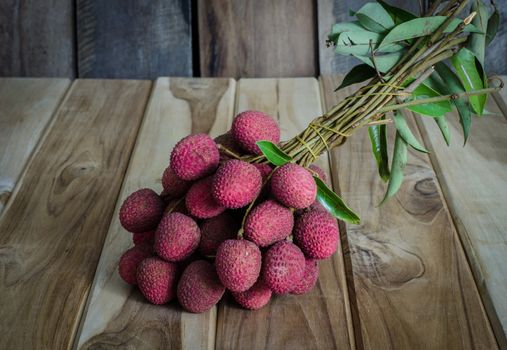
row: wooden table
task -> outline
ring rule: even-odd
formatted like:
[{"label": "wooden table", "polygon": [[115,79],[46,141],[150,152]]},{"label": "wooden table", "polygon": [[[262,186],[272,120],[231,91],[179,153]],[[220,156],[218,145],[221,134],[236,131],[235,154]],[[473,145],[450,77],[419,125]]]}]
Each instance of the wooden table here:
[{"label": "wooden table", "polygon": [[39,79],[0,79],[0,191],[1,197],[0,240],[0,349],[127,348],[305,349],[352,348],[385,349],[492,349],[506,346],[507,312],[507,107],[499,94],[487,103],[491,116],[473,119],[471,138],[464,149],[456,115],[448,115],[454,144],[447,149],[431,118],[408,118],[413,131],[431,152],[430,156],[410,151],[406,180],[396,198],[378,208],[386,185],[378,178],[366,131],[362,129],[341,147],[318,159],[338,191],[363,219],[361,225],[342,225],[342,248],[331,259],[321,262],[318,286],[308,295],[276,297],[269,306],[255,312],[244,311],[227,299],[207,313],[196,315],[183,312],[175,305],[152,306],[119,279],[116,271],[118,258],[131,243],[131,237],[118,225],[118,207],[129,193],[141,186],[161,190],[160,175],[168,163],[170,150],[179,139],[190,133],[205,132],[215,136],[227,131],[236,112],[256,108],[277,117],[284,139],[303,129],[308,122],[350,92],[331,93],[340,80],[336,77],[281,79],[198,79],[160,78],[156,81]]}]

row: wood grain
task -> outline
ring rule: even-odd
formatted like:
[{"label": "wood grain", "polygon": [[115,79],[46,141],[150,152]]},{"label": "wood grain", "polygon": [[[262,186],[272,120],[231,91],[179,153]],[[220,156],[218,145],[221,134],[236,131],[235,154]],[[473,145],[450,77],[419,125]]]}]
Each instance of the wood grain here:
[{"label": "wood grain", "polygon": [[214,348],[215,341],[216,307],[204,314],[191,314],[183,311],[174,303],[164,306],[151,305],[141,297],[140,293],[124,283],[117,274],[117,266],[120,255],[132,244],[131,234],[122,229],[118,219],[118,212],[124,198],[136,189],[148,187],[160,192],[162,188],[160,181],[161,175],[168,163],[170,151],[178,140],[190,133],[204,132],[216,136],[224,132],[232,120],[234,103],[235,81],[231,79],[195,79],[159,78],[153,91],[122,188],[111,223],[96,274],[88,307],[77,344],[80,349],[113,348],[119,347],[134,349],[148,348],[171,349],[178,348],[197,349]]},{"label": "wood grain", "polygon": [[[343,260],[340,249],[333,257],[319,263],[320,275],[317,286],[308,294],[301,296],[278,296],[273,298],[268,306],[254,312],[242,309],[231,300],[220,304],[218,315],[216,349],[296,349],[337,348],[344,349],[352,347],[353,341],[349,336],[350,318],[347,291],[345,284]],[[252,109],[264,111],[277,119],[280,125],[283,138],[288,138],[304,128],[310,120],[322,113],[318,82],[313,78],[301,78],[299,79],[243,79],[238,82],[237,112]],[[324,155],[317,163],[329,174],[328,156]]]},{"label": "wood grain", "polygon": [[79,76],[89,78],[120,78],[155,79],[160,76],[172,75],[177,76],[192,76],[191,0],[158,0],[154,1],[116,0],[105,1],[97,0],[76,0],[78,64]]},{"label": "wood grain", "polygon": [[[440,191],[439,185],[427,155],[409,151],[409,161],[405,170],[405,181],[396,197],[379,207],[386,187],[378,176],[366,128],[357,132],[341,147],[331,152],[331,165],[334,180],[338,182],[344,200],[359,213],[363,223],[359,225],[348,225],[347,229],[354,277],[355,294],[360,328],[355,333],[365,348],[372,349],[396,348],[403,349],[495,349],[497,345],[465,255]],[[322,83],[327,108],[351,92],[352,86],[337,94],[332,92],[339,79],[324,76]],[[421,138],[414,123],[410,118],[409,123],[417,137]],[[392,146],[394,133],[389,132],[389,141]]]},{"label": "wood grain", "polygon": [[0,80],[0,216],[32,152],[39,141],[70,84],[69,79],[27,79],[5,78]]},{"label": "wood grain", "polygon": [[225,0],[207,1],[199,0],[198,7],[199,47],[201,76],[247,77],[281,77],[314,76],[318,74],[318,61],[315,42],[315,33],[316,23],[314,2],[309,0],[282,0],[273,2],[269,0],[247,0],[233,1]]},{"label": "wood grain", "polygon": [[446,147],[439,130],[429,118],[419,118],[418,123],[425,142],[431,152],[430,157],[439,180],[453,219],[459,233],[469,261],[499,343],[507,349],[507,297],[505,293],[507,289],[507,256],[506,252],[507,236],[507,219],[505,215],[505,203],[507,203],[507,119],[503,116],[493,100],[489,99],[486,108],[491,112],[497,114],[479,118],[473,118],[470,137],[465,147],[463,145],[462,130],[457,113],[449,114],[447,118],[451,132],[452,142],[451,147]]},{"label": "wood grain", "polygon": [[121,183],[143,114],[152,83],[145,81],[108,81],[76,80],[58,111],[51,129],[29,163],[0,222],[0,335],[0,349],[62,349],[70,347],[90,288]]},{"label": "wood grain", "polygon": [[53,77],[63,77],[72,78],[76,76],[75,67],[74,16],[73,1],[65,0],[42,1],[32,0],[0,0],[0,76]]}]

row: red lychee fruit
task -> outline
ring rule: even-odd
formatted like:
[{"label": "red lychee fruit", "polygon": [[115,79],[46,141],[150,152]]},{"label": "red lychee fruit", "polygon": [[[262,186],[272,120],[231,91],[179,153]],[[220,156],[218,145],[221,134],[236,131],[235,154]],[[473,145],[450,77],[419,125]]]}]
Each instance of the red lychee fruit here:
[{"label": "red lychee fruit", "polygon": [[157,304],[165,304],[174,298],[176,289],[177,267],[175,264],[162,260],[156,257],[151,257],[142,261],[139,265],[137,271],[137,276],[138,286],[141,292],[150,303]]},{"label": "red lychee fruit", "polygon": [[[238,155],[242,155],[244,153],[243,151],[235,141],[233,137],[230,132],[226,133],[218,136],[214,139],[215,143],[224,146],[224,147]],[[231,159],[231,156],[227,153],[221,150],[220,151],[220,161],[222,162]]]},{"label": "red lychee fruit", "polygon": [[308,168],[317,174],[317,175],[323,182],[327,182],[327,177],[323,169],[319,167],[319,166],[315,164],[311,164]]},{"label": "red lychee fruit", "polygon": [[246,238],[261,247],[265,247],[284,239],[290,235],[292,231],[294,223],[294,218],[291,210],[275,201],[276,200],[266,200],[252,209],[246,219],[244,229]]},{"label": "red lychee fruit", "polygon": [[294,235],[296,244],[298,245],[307,257],[315,259],[324,259],[330,257],[337,249],[339,238],[339,229],[336,219],[327,212],[320,210],[312,210],[301,215],[295,223]]},{"label": "red lychee fruit", "polygon": [[251,165],[253,165],[258,169],[261,175],[263,182],[267,178],[273,169],[269,164],[259,164],[255,163]]},{"label": "red lychee fruit", "polygon": [[216,272],[214,266],[208,262],[203,260],[199,260],[191,263],[184,270],[177,287],[177,297],[180,304],[185,310],[194,313],[200,313],[210,310],[222,297],[226,288],[220,282]]},{"label": "red lychee fruit", "polygon": [[271,179],[271,190],[276,199],[287,207],[291,207],[296,209],[300,209],[308,207],[315,201],[317,192],[317,187],[314,179],[309,171],[299,165],[292,163],[288,163],[275,170]]},{"label": "red lychee fruit", "polygon": [[180,213],[169,213],[163,217],[159,225],[155,234],[155,243],[154,245],[156,253],[165,260],[174,262],[183,260],[188,257],[197,249],[201,235],[200,230],[197,224],[192,218]]},{"label": "red lychee fruit", "polygon": [[218,247],[224,240],[235,238],[239,226],[237,222],[229,212],[225,212],[215,217],[205,220],[201,225],[201,238],[199,246],[199,252],[205,256],[211,256],[215,255]]},{"label": "red lychee fruit", "polygon": [[177,143],[171,153],[170,166],[174,172],[180,179],[188,181],[196,180],[212,173],[217,168],[219,161],[219,152],[217,146],[211,137],[205,134],[190,135],[184,138]]},{"label": "red lychee fruit", "polygon": [[272,292],[266,284],[260,278],[251,288],[243,292],[232,292],[233,297],[238,304],[247,309],[253,310],[257,310],[268,304],[272,296]]},{"label": "red lychee fruit", "polygon": [[152,250],[150,246],[146,244],[141,244],[133,247],[127,250],[121,257],[119,263],[119,274],[122,279],[127,283],[133,285],[137,285],[136,273],[138,265],[145,259],[151,255]]},{"label": "red lychee fruit", "polygon": [[133,242],[135,245],[139,245],[145,243],[152,245],[153,245],[154,241],[154,237],[155,231],[153,230],[151,231],[144,232],[138,233],[133,233]]},{"label": "red lychee fruit", "polygon": [[318,277],[318,265],[316,260],[310,259],[306,259],[305,270],[303,277],[300,281],[290,293],[292,294],[299,295],[304,294],[310,291],[315,285],[317,281]]},{"label": "red lychee fruit", "polygon": [[283,241],[275,244],[265,253],[262,270],[262,277],[264,281],[273,292],[277,294],[282,294],[291,292],[294,288],[301,280],[304,274],[305,268],[305,258],[299,247],[292,243],[287,241]]},{"label": "red lychee fruit", "polygon": [[254,285],[259,276],[262,264],[262,258],[260,250],[258,246],[251,242],[243,239],[237,240],[225,240],[219,247],[216,254],[215,262],[217,273],[223,285],[228,289],[235,292],[240,292],[245,291]]},{"label": "red lychee fruit", "polygon": [[234,209],[240,208],[248,204],[257,197],[260,191],[262,183],[262,178],[258,169],[253,165],[243,161],[237,160],[230,160],[223,163],[218,169],[213,177],[212,189],[213,195],[217,203],[227,208]]},{"label": "red lychee fruit", "polygon": [[185,199],[185,205],[190,215],[200,219],[212,218],[220,214],[226,210],[226,208],[219,204],[214,198],[212,194],[212,189],[213,177],[211,176],[206,178],[199,180],[193,184],[187,193]]},{"label": "red lychee fruit", "polygon": [[276,144],[280,142],[280,130],[275,120],[265,113],[257,111],[246,111],[239,114],[234,118],[231,131],[235,141],[247,152],[255,154],[262,154],[256,142],[262,140],[270,141]]},{"label": "red lychee fruit", "polygon": [[152,189],[140,189],[129,195],[124,201],[120,209],[119,216],[121,225],[128,231],[134,233],[150,231],[156,228],[162,216],[165,206],[161,198]]},{"label": "red lychee fruit", "polygon": [[169,166],[165,170],[163,174],[162,179],[163,193],[164,199],[170,199],[179,198],[183,196],[187,191],[190,188],[191,182],[180,179]]}]

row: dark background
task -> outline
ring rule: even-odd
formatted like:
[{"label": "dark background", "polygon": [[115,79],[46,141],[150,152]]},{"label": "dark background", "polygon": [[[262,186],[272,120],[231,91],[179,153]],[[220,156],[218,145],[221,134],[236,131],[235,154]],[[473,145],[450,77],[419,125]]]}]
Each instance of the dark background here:
[{"label": "dark background", "polygon": [[[334,55],[332,48],[325,48],[325,37],[334,22],[352,20],[347,9],[359,9],[368,0],[129,0],[0,0],[0,76],[108,78],[126,78],[151,79],[161,76],[287,77],[300,76],[316,76],[320,74],[343,73],[357,63],[354,58]],[[507,29],[502,20],[499,32],[488,50],[486,68],[489,73],[507,74]],[[418,13],[419,0],[392,0],[388,3],[402,6]],[[507,0],[497,0],[503,19],[507,14]]]}]

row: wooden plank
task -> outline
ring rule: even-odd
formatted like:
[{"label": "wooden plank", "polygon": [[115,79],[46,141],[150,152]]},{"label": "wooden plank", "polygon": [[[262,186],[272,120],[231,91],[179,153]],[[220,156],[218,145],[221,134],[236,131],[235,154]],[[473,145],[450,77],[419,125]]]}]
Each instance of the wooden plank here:
[{"label": "wooden plank", "polygon": [[122,180],[144,111],[151,87],[151,81],[108,81],[76,80],[58,111],[51,129],[29,163],[0,222],[0,349],[30,349],[34,348],[61,349],[70,348],[89,291]]},{"label": "wooden plank", "polygon": [[117,218],[119,209],[124,198],[138,188],[147,187],[160,191],[162,187],[160,181],[161,174],[168,164],[170,151],[178,140],[191,133],[204,132],[216,136],[224,132],[232,121],[235,89],[235,81],[231,79],[191,79],[159,78],[156,83],[122,188],[111,223],[96,274],[88,308],[77,344],[82,349],[107,348],[111,347],[163,349],[171,348],[205,349],[214,347],[215,340],[216,308],[204,314],[193,314],[182,312],[180,307],[173,303],[168,306],[154,306],[145,301],[137,290],[132,289],[121,280],[117,272],[117,264],[120,256],[132,243],[131,235],[122,229]]},{"label": "wooden plank", "polygon": [[28,79],[4,78],[0,81],[0,216],[29,158],[62,99],[70,84],[69,79]]},{"label": "wooden plank", "polygon": [[[232,300],[220,304],[218,316],[216,349],[259,349],[263,348],[272,349],[286,348],[291,349],[337,348],[342,349],[351,348],[353,339],[349,339],[350,320],[347,291],[345,284],[343,258],[340,249],[332,258],[319,262],[320,276],[316,287],[308,294],[301,296],[286,295],[274,297],[268,306],[254,312],[245,310],[235,305]],[[318,82],[313,78],[300,78],[298,79],[243,79],[238,82],[237,113],[249,109],[261,110],[277,118],[282,131],[282,139],[287,139],[305,128],[312,119],[322,113]],[[319,159],[318,164],[329,174],[329,164],[327,154]]]},{"label": "wooden plank", "polygon": [[78,68],[80,77],[93,78],[122,78],[155,79],[159,76],[171,75],[176,76],[192,76],[191,0],[158,0],[154,1],[118,0],[103,1],[99,0],[77,0],[76,6],[77,28]]},{"label": "wooden plank", "polygon": [[507,203],[507,119],[503,116],[493,100],[489,99],[486,108],[491,112],[497,114],[481,118],[473,118],[470,137],[465,147],[463,145],[462,130],[457,113],[449,114],[447,118],[452,137],[452,146],[447,147],[436,124],[428,118],[419,118],[418,123],[425,142],[431,152],[430,157],[445,196],[448,206],[464,247],[499,343],[507,349],[507,296],[505,292],[507,288],[507,256],[506,252],[507,232],[507,219],[505,215],[505,203]]},{"label": "wooden plank", "polygon": [[[424,349],[495,349],[497,345],[465,255],[440,191],[440,187],[427,155],[409,151],[409,160],[405,170],[405,181],[396,197],[378,207],[386,188],[378,176],[375,162],[373,158],[366,128],[357,131],[343,146],[331,151],[331,163],[336,187],[340,188],[344,200],[359,213],[363,222],[359,225],[347,225],[347,231],[353,271],[357,312],[355,322],[361,325],[356,330],[357,342],[370,349],[396,348],[405,349],[419,348]],[[353,91],[353,86],[337,94],[332,91],[339,82],[338,78],[324,77],[322,83],[327,108]],[[416,137],[420,136],[413,120],[408,119]],[[394,129],[390,127],[389,140],[393,145]]]},{"label": "wooden plank", "polygon": [[71,78],[75,77],[74,20],[73,2],[68,0],[39,1],[35,0],[1,0],[0,5],[0,62],[0,76],[54,77],[64,77]]},{"label": "wooden plank", "polygon": [[316,23],[314,2],[307,0],[281,0],[277,1],[263,0],[252,0],[230,1],[226,0],[210,1],[199,0],[198,7],[200,69],[202,76],[249,77],[282,77],[315,76],[318,72],[318,60],[315,48],[315,33]]}]

